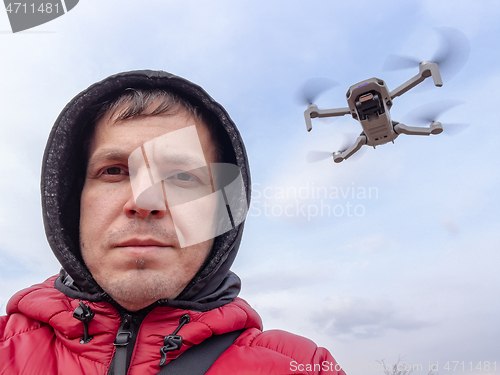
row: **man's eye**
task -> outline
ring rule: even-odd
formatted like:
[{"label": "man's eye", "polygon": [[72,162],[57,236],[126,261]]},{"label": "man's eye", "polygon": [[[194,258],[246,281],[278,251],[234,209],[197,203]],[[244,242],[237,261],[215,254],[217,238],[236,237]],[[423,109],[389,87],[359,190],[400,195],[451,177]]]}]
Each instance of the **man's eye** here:
[{"label": "man's eye", "polygon": [[179,187],[186,188],[195,188],[201,185],[201,183],[199,179],[195,176],[190,173],[184,172],[174,172],[171,176],[166,179],[170,181],[170,182]]},{"label": "man's eye", "polygon": [[118,167],[108,167],[110,168],[106,168],[103,172],[103,174],[112,175],[118,175],[124,173],[123,169]]},{"label": "man's eye", "polygon": [[122,167],[118,166],[110,166],[104,168],[100,171],[98,176],[105,179],[107,181],[116,181],[121,180],[126,177],[128,176],[128,172],[127,168]]},{"label": "man's eye", "polygon": [[178,173],[174,176],[179,180],[184,181],[190,181],[194,179],[190,174],[181,172],[182,173]]}]

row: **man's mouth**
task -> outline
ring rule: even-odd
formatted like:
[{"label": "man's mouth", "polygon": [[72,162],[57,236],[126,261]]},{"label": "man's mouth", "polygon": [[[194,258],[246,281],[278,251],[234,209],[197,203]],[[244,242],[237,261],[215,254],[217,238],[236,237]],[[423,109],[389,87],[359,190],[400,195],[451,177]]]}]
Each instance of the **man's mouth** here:
[{"label": "man's mouth", "polygon": [[161,241],[155,239],[147,238],[132,238],[119,243],[115,247],[119,248],[124,247],[143,248],[172,247],[175,245],[171,242]]}]

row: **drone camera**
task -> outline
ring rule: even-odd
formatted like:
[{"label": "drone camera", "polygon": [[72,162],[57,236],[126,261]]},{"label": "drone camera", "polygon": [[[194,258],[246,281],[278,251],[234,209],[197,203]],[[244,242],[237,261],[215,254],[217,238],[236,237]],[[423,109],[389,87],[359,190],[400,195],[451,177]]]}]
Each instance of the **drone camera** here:
[{"label": "drone camera", "polygon": [[380,93],[374,91],[370,91],[370,92],[360,95],[356,101],[356,108],[361,120],[369,120],[374,117],[376,118],[385,112],[385,108],[380,99]]}]

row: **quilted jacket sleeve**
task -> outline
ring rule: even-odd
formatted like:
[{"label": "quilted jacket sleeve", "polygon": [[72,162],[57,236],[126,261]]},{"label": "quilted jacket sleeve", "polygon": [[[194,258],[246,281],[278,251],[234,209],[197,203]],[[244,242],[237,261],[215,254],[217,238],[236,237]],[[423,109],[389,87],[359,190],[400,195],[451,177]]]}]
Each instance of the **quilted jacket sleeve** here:
[{"label": "quilted jacket sleeve", "polygon": [[235,342],[214,364],[207,375],[229,374],[268,374],[283,375],[294,374],[323,375],[346,375],[326,348],[318,348],[314,342],[308,339],[285,331],[273,330],[262,332],[256,329],[248,329]]}]

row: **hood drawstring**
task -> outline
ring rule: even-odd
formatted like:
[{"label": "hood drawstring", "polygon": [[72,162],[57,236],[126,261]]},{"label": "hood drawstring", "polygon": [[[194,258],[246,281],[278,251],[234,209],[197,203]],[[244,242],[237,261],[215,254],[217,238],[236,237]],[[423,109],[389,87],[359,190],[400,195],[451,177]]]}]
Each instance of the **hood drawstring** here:
[{"label": "hood drawstring", "polygon": [[84,330],[84,335],[80,341],[81,344],[85,344],[91,341],[92,337],[89,334],[88,327],[88,323],[94,318],[95,314],[89,306],[85,305],[81,300],[78,306],[73,313],[73,317],[83,322]]},{"label": "hood drawstring", "polygon": [[177,335],[178,331],[182,328],[182,326],[190,322],[190,318],[188,314],[183,314],[179,320],[179,325],[172,334],[165,336],[164,341],[164,346],[160,349],[161,359],[159,363],[160,368],[166,366],[167,357],[167,353],[175,350],[179,350],[182,346],[183,340],[182,336]]}]

